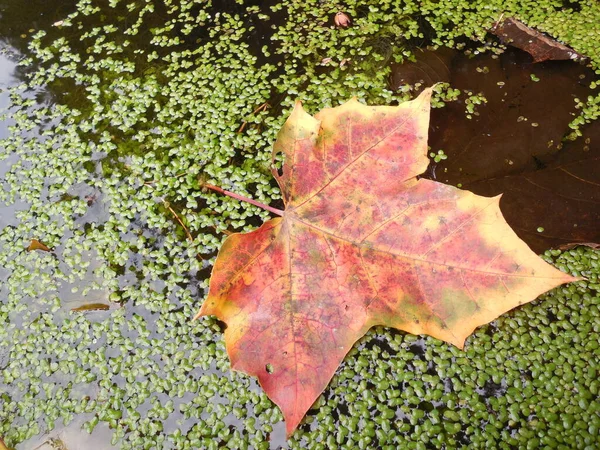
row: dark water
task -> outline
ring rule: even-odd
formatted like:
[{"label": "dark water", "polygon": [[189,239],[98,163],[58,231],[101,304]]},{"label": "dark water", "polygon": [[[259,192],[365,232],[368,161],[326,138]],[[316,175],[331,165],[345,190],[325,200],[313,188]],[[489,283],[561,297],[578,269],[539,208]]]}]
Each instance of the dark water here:
[{"label": "dark water", "polygon": [[[531,55],[511,47],[501,55],[479,54],[442,48],[435,51],[417,51],[417,62],[394,66],[391,78],[392,86],[420,82],[425,86],[448,81],[452,87],[464,91],[460,99],[432,112],[429,144],[434,154],[443,149],[448,159],[430,164],[426,177],[467,189],[484,196],[503,195],[500,206],[508,222],[518,235],[536,252],[576,243],[600,242],[600,125],[596,122],[582,127],[583,136],[573,140],[567,138],[573,130],[568,126],[577,114],[576,99],[587,99],[594,91],[588,86],[597,76],[587,66],[571,61],[550,61],[534,64]],[[487,101],[474,107],[473,113],[467,114],[468,99],[464,92],[482,93]]]}]

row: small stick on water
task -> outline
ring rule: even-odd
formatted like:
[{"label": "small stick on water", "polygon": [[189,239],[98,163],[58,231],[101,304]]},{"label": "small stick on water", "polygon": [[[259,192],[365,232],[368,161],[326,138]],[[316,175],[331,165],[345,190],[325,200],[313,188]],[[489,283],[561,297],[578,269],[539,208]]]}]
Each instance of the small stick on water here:
[{"label": "small stick on water", "polygon": [[492,30],[495,30],[498,26],[499,24],[502,20],[504,16],[504,12],[503,12],[492,28]]},{"label": "small stick on water", "polygon": [[[235,233],[233,232],[232,232],[226,229],[222,230],[221,232],[224,234],[228,236],[232,235],[233,234]],[[216,229],[218,228],[214,227],[216,231]]]},{"label": "small stick on water", "polygon": [[240,195],[223,189],[217,186],[205,183],[202,185],[207,188],[220,193],[226,195],[235,199],[249,203],[280,216],[283,216],[284,211],[267,205],[257,201]]},{"label": "small stick on water", "polygon": [[182,220],[170,205],[165,199],[163,199],[163,203],[172,214],[182,227],[183,228],[187,238],[190,242],[193,242],[193,238],[189,230],[185,225]]},{"label": "small stick on water", "polygon": [[[266,109],[270,108],[270,106],[268,102],[266,102],[254,110],[252,114],[256,114],[258,112],[262,110],[266,110]],[[244,129],[247,124],[246,120],[245,122],[244,120],[241,126],[238,131],[238,133],[241,133]]]}]

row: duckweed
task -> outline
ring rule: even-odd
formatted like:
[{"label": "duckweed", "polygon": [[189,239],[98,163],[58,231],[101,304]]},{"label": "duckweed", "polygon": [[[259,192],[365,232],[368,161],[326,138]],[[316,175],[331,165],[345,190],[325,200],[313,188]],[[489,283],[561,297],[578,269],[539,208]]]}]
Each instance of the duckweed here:
[{"label": "duckweed", "polygon": [[[0,235],[0,434],[9,446],[28,449],[36,439],[84,417],[82,433],[110,432],[105,441],[124,449],[157,448],[266,449],[280,445],[290,448],[431,448],[536,446],[594,448],[600,430],[599,334],[600,252],[587,248],[545,252],[545,260],[585,280],[559,288],[477,330],[462,351],[431,338],[410,335],[381,328],[373,329],[354,347],[301,426],[286,443],[282,416],[252,378],[230,371],[219,322],[211,319],[190,322],[204,295],[216,252],[226,233],[252,230],[268,216],[263,210],[202,190],[203,183],[213,183],[266,203],[281,202],[270,175],[271,142],[298,97],[310,112],[356,97],[367,103],[391,104],[409,98],[413,88],[389,91],[389,63],[410,59],[413,46],[427,42],[464,48],[468,38],[480,42],[472,52],[503,50],[484,33],[504,12],[552,34],[589,57],[589,64],[598,71],[597,28],[600,11],[597,2],[582,2],[577,10],[553,1],[486,2],[486,7],[463,0],[323,3],[317,0],[284,0],[271,6],[236,0],[225,5],[194,1],[134,2],[81,0],[62,16],[25,34],[18,70],[23,79],[2,93],[10,102],[10,133],[0,141],[3,179],[0,200],[12,213]],[[580,125],[597,118],[598,97],[577,101],[582,114],[573,121],[575,136]],[[460,93],[450,86],[437,85],[435,107],[457,99]],[[464,97],[465,114],[474,114],[485,99],[469,91]],[[112,304],[109,311],[71,312],[83,302]],[[352,18],[352,26],[337,29],[332,20],[340,9]],[[44,242],[53,252],[24,251],[33,237]]]}]

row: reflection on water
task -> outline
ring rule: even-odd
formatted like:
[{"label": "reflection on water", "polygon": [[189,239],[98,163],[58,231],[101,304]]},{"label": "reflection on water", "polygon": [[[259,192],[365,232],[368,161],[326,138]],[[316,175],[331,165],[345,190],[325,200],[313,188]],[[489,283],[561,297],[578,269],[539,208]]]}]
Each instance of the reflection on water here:
[{"label": "reflection on water", "polygon": [[[16,64],[11,49],[6,47],[1,47],[0,54],[0,114],[9,107],[10,101],[8,89],[19,82],[14,76]],[[15,226],[18,222],[16,215],[18,211],[27,209],[28,205],[22,201],[18,201],[9,205],[0,202],[0,230],[7,226]],[[5,174],[18,159],[17,155],[11,154],[0,160],[0,189],[4,188],[4,182]],[[9,133],[9,126],[14,123],[8,116],[5,120],[0,120],[0,139],[7,137]],[[0,295],[4,294],[1,283],[5,282],[10,272],[6,269],[0,266]],[[3,245],[0,242],[0,251]]]},{"label": "reflection on water", "polygon": [[[4,47],[0,52],[0,114],[10,106],[10,101],[8,89],[13,86],[20,82],[14,75],[16,66],[15,57],[10,48]],[[9,225],[16,225],[18,222],[16,215],[17,211],[26,209],[28,207],[26,203],[19,201],[10,205],[6,205],[0,202],[0,230]],[[0,187],[2,187],[5,174],[18,159],[17,155],[11,154],[0,160]],[[10,114],[8,114],[5,120],[0,120],[0,139],[7,137],[9,133],[9,127],[15,122],[10,119]]]},{"label": "reflection on water", "polygon": [[16,450],[102,450],[110,450],[116,448],[110,444],[110,438],[112,432],[105,423],[99,424],[91,435],[81,428],[84,422],[92,418],[91,414],[80,415],[67,426],[60,424],[53,431],[31,439],[17,446]]},{"label": "reflection on water", "polygon": [[[14,74],[16,63],[9,55],[9,51],[5,46],[2,50],[0,46],[0,112],[9,106],[9,99],[8,88],[17,83]],[[4,138],[8,136],[8,127],[11,123],[11,120],[0,120],[0,139]],[[0,175],[3,175],[2,170],[2,163],[0,163]]]}]

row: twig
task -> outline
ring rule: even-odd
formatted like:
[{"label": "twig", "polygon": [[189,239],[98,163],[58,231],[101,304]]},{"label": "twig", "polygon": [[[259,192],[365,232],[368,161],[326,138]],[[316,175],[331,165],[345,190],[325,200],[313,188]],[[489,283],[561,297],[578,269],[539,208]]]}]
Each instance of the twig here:
[{"label": "twig", "polygon": [[178,215],[173,209],[167,201],[163,198],[163,202],[164,204],[174,216],[184,230],[186,234],[187,238],[190,242],[193,242],[193,238],[189,230]]},{"label": "twig", "polygon": [[[271,107],[268,102],[266,102],[264,103],[254,110],[252,114],[256,114],[258,112],[262,110],[266,110],[266,109]],[[247,124],[247,121],[243,121],[242,125],[241,126],[238,130],[238,133],[241,133],[244,129]]]},{"label": "twig", "polygon": [[283,216],[284,211],[267,205],[257,201],[223,189],[219,187],[210,184],[204,183],[203,186],[207,188],[220,193],[241,201],[249,203],[271,212],[280,216]]},{"label": "twig", "polygon": [[499,18],[491,29],[491,30],[495,30],[498,26],[504,16],[504,11]]},{"label": "twig", "polygon": [[[235,233],[226,229],[222,230],[221,232],[227,236],[229,236]],[[215,229],[216,231],[216,227],[214,227]]]}]

